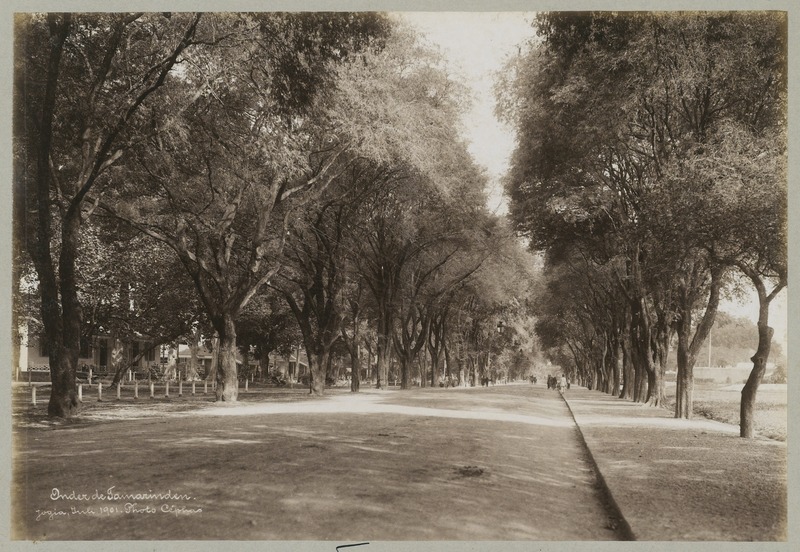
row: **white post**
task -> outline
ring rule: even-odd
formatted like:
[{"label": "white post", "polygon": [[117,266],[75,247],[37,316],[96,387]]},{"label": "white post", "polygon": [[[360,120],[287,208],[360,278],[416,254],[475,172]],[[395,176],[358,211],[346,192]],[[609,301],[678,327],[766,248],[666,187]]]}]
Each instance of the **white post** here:
[{"label": "white post", "polygon": [[82,384],[78,384],[78,398],[80,402],[84,402],[83,401]]},{"label": "white post", "polygon": [[249,388],[249,380],[247,379],[245,379],[245,392],[247,392]]},{"label": "white post", "polygon": [[134,384],[134,399],[138,399],[138,381],[135,381]]},{"label": "white post", "polygon": [[102,399],[102,383],[100,382],[98,382],[98,401],[101,401]]},{"label": "white post", "polygon": [[150,398],[152,399],[156,398],[154,396],[154,383],[152,382],[150,382]]},{"label": "white post", "polygon": [[165,397],[169,398],[169,380],[166,381],[165,393]]},{"label": "white post", "polygon": [[196,382],[193,381],[192,384],[192,395],[194,396],[196,392]]},{"label": "white post", "polygon": [[121,389],[121,385],[120,382],[117,382],[116,395],[117,393],[117,400],[120,400],[121,396],[120,389]]},{"label": "white post", "polygon": [[204,380],[204,394],[207,394],[208,390],[208,384],[207,380]]},{"label": "white post", "polygon": [[32,398],[32,404],[35,406],[37,402],[36,395],[36,386],[31,386]]},{"label": "white post", "polygon": [[183,380],[179,379],[179,387],[178,396],[181,397],[182,397],[182,381]]}]

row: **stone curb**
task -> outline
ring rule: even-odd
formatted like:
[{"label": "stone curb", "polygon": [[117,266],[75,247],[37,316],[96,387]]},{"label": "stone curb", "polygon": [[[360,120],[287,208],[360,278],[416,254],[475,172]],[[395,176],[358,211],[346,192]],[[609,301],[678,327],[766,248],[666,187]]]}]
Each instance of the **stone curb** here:
[{"label": "stone curb", "polygon": [[561,393],[561,397],[568,409],[577,429],[583,447],[587,454],[593,469],[596,475],[609,510],[612,517],[616,518],[616,525],[614,529],[622,541],[637,541],[636,536],[627,520],[624,516],[607,483],[591,450],[585,437],[582,429],[575,416],[571,406],[564,393]]}]

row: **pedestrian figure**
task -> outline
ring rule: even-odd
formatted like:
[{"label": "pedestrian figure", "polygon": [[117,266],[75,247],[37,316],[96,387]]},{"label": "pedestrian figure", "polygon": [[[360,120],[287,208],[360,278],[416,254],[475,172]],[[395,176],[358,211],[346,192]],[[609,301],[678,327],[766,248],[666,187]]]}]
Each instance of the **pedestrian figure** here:
[{"label": "pedestrian figure", "polygon": [[559,391],[563,393],[567,388],[567,381],[566,377],[562,374],[558,387]]}]

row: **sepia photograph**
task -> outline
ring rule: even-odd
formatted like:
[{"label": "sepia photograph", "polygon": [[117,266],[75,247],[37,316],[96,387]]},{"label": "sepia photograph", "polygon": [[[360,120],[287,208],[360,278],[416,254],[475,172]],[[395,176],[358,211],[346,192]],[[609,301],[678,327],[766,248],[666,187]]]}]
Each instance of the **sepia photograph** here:
[{"label": "sepia photograph", "polygon": [[3,437],[5,506],[0,548],[244,550],[615,550],[620,540],[658,546],[758,546],[787,551],[797,542],[797,362],[789,362],[798,305],[788,299],[797,196],[793,90],[796,10],[781,2],[706,5],[663,2],[643,9],[616,4],[351,2],[156,3],[43,4],[15,2],[4,13],[4,212],[6,415]]}]

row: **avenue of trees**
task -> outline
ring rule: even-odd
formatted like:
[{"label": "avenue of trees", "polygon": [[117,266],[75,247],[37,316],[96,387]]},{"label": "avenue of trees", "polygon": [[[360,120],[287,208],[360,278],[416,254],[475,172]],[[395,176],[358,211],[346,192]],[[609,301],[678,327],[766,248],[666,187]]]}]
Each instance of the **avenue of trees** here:
[{"label": "avenue of trees", "polygon": [[741,394],[741,436],[752,437],[752,413],[758,386],[764,376],[773,333],[769,325],[769,304],[787,284],[787,184],[786,173],[787,31],[785,14],[740,12],[663,14],[549,13],[536,17],[537,38],[510,63],[498,91],[498,110],[517,129],[518,143],[506,183],[514,229],[530,239],[532,249],[543,253],[546,280],[536,302],[536,330],[550,357],[591,388],[652,405],[664,404],[664,375],[668,354],[677,360],[676,418],[692,415],[693,368],[716,317],[720,299],[735,287],[749,286],[758,293],[760,311],[752,372]]},{"label": "avenue of trees", "polygon": [[219,352],[214,372],[218,400],[237,401],[237,350],[266,359],[271,351],[288,352],[301,340],[310,362],[310,392],[323,394],[333,354],[351,358],[353,391],[358,391],[361,364],[377,358],[377,386],[388,385],[390,360],[396,359],[403,389],[419,376],[422,385],[440,385],[446,377],[474,382],[503,370],[522,377],[529,368],[520,356],[536,348],[522,321],[499,333],[498,322],[528,320],[534,264],[506,223],[486,210],[485,176],[470,157],[457,129],[467,95],[444,71],[437,54],[420,46],[413,32],[382,13],[190,13],[54,14],[18,15],[15,26],[14,127],[14,278],[20,290],[14,312],[23,317],[25,296],[36,301],[25,313],[32,329],[47,346],[52,387],[48,415],[69,418],[80,411],[75,378],[82,341],[98,333],[147,336],[159,344],[183,340],[194,346],[202,334]]}]

